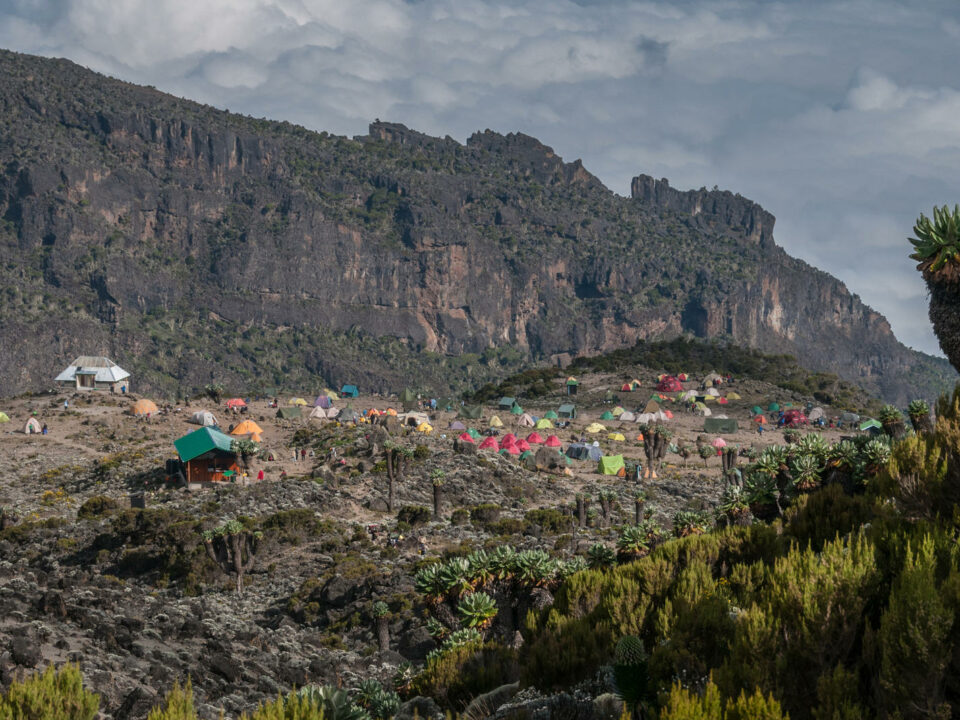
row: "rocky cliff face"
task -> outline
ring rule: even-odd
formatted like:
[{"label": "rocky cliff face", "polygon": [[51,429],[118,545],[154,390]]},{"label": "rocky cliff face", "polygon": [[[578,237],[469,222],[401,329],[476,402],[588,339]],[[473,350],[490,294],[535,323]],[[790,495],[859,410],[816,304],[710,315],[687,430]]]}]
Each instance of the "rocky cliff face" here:
[{"label": "rocky cliff face", "polygon": [[689,333],[702,337],[726,336],[762,349],[793,353],[813,368],[831,370],[900,401],[916,393],[931,395],[949,374],[946,364],[903,348],[883,318],[864,306],[836,280],[786,255],[773,241],[773,216],[730,192],[677,192],[664,181],[636,177],[631,199],[615,196],[577,162],[565,163],[550,148],[523,134],[477,133],[465,143],[429,137],[399,125],[375,122],[367,136],[350,139],[233,115],[96,75],[71,64],[0,52],[0,258],[6,295],[0,314],[0,339],[21,352],[0,355],[0,381],[11,392],[42,387],[72,355],[107,352],[156,387],[188,389],[218,376],[245,383],[302,382],[318,374],[331,383],[361,377],[372,390],[403,384],[403,362],[437,381],[470,382],[470,368],[424,356],[500,352],[533,359],[553,359],[614,349],[642,339]]}]

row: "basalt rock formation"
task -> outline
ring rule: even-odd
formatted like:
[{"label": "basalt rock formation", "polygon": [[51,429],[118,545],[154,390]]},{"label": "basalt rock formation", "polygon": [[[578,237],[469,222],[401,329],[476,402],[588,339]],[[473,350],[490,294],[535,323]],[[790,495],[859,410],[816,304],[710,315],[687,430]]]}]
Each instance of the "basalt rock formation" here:
[{"label": "basalt rock formation", "polygon": [[693,334],[795,355],[812,369],[829,370],[900,403],[916,395],[931,397],[956,377],[948,364],[898,344],[887,323],[834,278],[786,255],[772,240],[774,217],[752,202],[727,192],[679,192],[644,175],[634,180],[631,199],[610,192],[578,162],[566,163],[548,147],[523,134],[476,133],[465,143],[426,136],[396,124],[374,122],[368,135],[351,139],[232,114],[98,75],[68,62],[0,52],[0,340],[0,383],[7,392],[41,389],[76,354],[106,354],[134,370],[142,387],[185,392],[215,378],[248,386],[355,380],[367,389],[397,388],[414,374],[425,386],[476,382],[478,362],[492,372],[505,363],[568,358],[632,345],[637,339]]}]

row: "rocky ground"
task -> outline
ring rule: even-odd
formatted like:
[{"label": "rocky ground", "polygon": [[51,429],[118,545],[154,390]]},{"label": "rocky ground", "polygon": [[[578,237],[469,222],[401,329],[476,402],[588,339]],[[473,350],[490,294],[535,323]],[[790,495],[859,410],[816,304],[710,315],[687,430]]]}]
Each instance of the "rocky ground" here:
[{"label": "rocky ground", "polygon": [[[0,536],[0,680],[6,685],[17,674],[52,662],[79,661],[89,685],[102,695],[101,709],[112,718],[141,718],[176,679],[191,678],[203,717],[232,716],[295,685],[332,683],[351,687],[368,675],[388,683],[402,663],[419,664],[436,645],[426,630],[425,609],[411,579],[421,559],[418,540],[425,540],[427,559],[510,543],[518,548],[541,548],[568,559],[598,540],[613,545],[619,524],[632,522],[638,485],[634,480],[597,475],[595,463],[574,462],[567,473],[528,471],[514,459],[481,451],[455,452],[449,413],[434,417],[434,433],[310,421],[280,421],[264,402],[252,402],[250,414],[265,430],[264,446],[281,459],[254,463],[250,474],[265,469],[265,482],[188,491],[165,482],[164,461],[174,455],[172,440],[196,428],[184,422],[194,409],[219,412],[222,426],[236,420],[207,400],[143,421],[126,414],[134,399],[91,394],[20,397],[0,403],[12,421],[0,427],[0,505],[6,508]],[[691,459],[686,468],[671,454],[659,479],[642,484],[657,518],[667,529],[676,510],[712,508],[722,488],[718,459]],[[242,594],[203,551],[202,532],[240,516],[263,533]],[[606,390],[623,382],[619,377],[597,375],[582,379],[578,421],[558,433],[565,445],[609,407],[601,401]],[[387,512],[387,481],[378,464],[387,439],[414,450],[415,456],[398,486],[395,512]],[[744,397],[724,410],[749,429],[748,408],[761,401],[805,402],[768,386],[742,381],[732,388]],[[572,516],[577,492],[596,497],[604,489],[617,495],[607,520],[592,514],[587,528],[578,528]],[[599,441],[606,451],[642,458],[636,425],[622,428],[628,442]],[[677,439],[692,441],[702,429],[702,419],[677,411],[672,424]],[[371,606],[379,600],[389,605],[389,648],[380,648]],[[433,508],[432,472],[444,470],[441,515],[404,510],[410,506]],[[757,445],[783,441],[779,431],[759,437],[745,429],[726,440]],[[21,426],[31,414],[49,426],[49,435],[23,435]],[[363,397],[351,403],[357,410],[390,405],[388,398]],[[525,409],[537,415],[565,399],[557,395]],[[645,402],[650,390],[619,397],[624,407]],[[305,463],[292,460],[295,446],[313,451]],[[556,510],[547,520],[527,513],[536,509]],[[494,413],[489,408],[474,426],[483,429]],[[380,525],[384,532],[372,541],[367,526]],[[337,446],[337,462],[326,462],[327,450]],[[384,540],[390,535],[404,537],[394,548]],[[503,414],[508,431],[517,418]]]}]

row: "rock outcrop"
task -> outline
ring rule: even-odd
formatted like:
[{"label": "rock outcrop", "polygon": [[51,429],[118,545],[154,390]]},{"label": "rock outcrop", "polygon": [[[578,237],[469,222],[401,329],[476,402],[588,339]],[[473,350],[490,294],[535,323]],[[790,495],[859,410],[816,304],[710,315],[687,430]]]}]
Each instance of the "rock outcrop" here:
[{"label": "rock outcrop", "polygon": [[487,353],[488,368],[510,359],[548,360],[607,351],[645,339],[688,333],[707,338],[723,337],[768,351],[792,353],[812,368],[831,371],[897,401],[938,392],[955,376],[947,364],[899,345],[883,317],[866,307],[837,280],[786,255],[773,241],[773,216],[740,196],[721,192],[678,193],[665,182],[638,176],[630,199],[616,196],[577,162],[566,163],[548,147],[523,134],[476,133],[465,144],[420,134],[401,125],[375,122],[366,136],[349,139],[223,112],[94,74],[70,63],[0,52],[0,166],[0,276],[6,292],[0,311],[0,339],[21,352],[0,354],[0,381],[9,393],[44,388],[72,355],[102,353],[135,370],[142,385],[183,393],[217,377],[231,382],[277,384],[321,377],[330,384],[359,378],[366,389],[395,388],[404,382],[404,367],[415,368],[426,382],[472,383],[469,367],[423,358]]}]

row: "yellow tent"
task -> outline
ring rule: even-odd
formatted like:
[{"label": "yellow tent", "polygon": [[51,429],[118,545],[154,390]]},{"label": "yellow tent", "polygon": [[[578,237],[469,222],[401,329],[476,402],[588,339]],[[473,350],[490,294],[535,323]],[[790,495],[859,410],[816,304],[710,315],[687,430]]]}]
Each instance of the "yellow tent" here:
[{"label": "yellow tent", "polygon": [[625,436],[621,433],[611,433],[607,436],[609,440],[619,442],[625,442]]},{"label": "yellow tent", "polygon": [[6,413],[2,412],[0,412],[0,423],[3,423],[10,422],[10,419]]},{"label": "yellow tent", "polygon": [[738,400],[742,399],[740,395],[738,393],[734,392],[729,392],[726,396],[728,400]]},{"label": "yellow tent", "polygon": [[601,424],[597,423],[593,423],[586,427],[586,432],[593,434],[595,434],[606,430],[606,427]]},{"label": "yellow tent", "polygon": [[427,423],[421,423],[416,429],[420,432],[428,434],[432,432],[433,430],[432,426]]},{"label": "yellow tent", "polygon": [[536,422],[536,429],[549,429],[553,428],[553,424],[551,420],[544,418],[541,419]]},{"label": "yellow tent", "polygon": [[340,398],[334,391],[324,388],[320,394],[325,395],[330,399],[334,401]]},{"label": "yellow tent", "polygon": [[617,406],[611,411],[614,416],[618,417],[624,413],[625,409],[621,406]]},{"label": "yellow tent", "polygon": [[289,404],[292,406],[306,406],[308,402],[304,399],[299,397],[295,397],[290,400]]},{"label": "yellow tent", "polygon": [[499,417],[495,415],[490,419],[489,426],[492,427],[499,428],[504,426],[503,422],[499,418]]},{"label": "yellow tent", "polygon": [[158,408],[156,404],[150,400],[146,399],[141,399],[134,404],[131,413],[136,416],[143,416],[149,414],[153,414],[158,412]]},{"label": "yellow tent", "polygon": [[704,397],[704,401],[707,402],[712,402],[716,400],[716,396],[706,395]]}]

